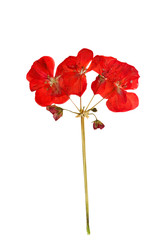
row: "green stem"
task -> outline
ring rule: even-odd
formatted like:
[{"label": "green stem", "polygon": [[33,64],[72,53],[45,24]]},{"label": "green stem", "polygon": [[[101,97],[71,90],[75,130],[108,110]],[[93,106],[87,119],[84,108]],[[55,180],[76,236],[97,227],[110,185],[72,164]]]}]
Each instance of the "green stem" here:
[{"label": "green stem", "polygon": [[87,175],[86,157],[86,153],[85,140],[85,131],[84,118],[85,117],[81,116],[81,127],[82,143],[82,148],[83,160],[83,164],[84,180],[85,195],[86,211],[86,229],[88,234],[90,234],[89,219],[89,208],[88,193]]}]

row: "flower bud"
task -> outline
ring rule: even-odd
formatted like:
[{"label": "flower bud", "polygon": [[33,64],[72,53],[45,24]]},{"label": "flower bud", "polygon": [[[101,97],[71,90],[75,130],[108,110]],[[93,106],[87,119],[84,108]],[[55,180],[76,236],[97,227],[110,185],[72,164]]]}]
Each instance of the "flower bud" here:
[{"label": "flower bud", "polygon": [[105,126],[101,121],[97,120],[96,119],[93,123],[93,128],[96,129],[98,128],[103,129]]},{"label": "flower bud", "polygon": [[61,117],[63,116],[63,109],[55,105],[52,105],[45,108],[53,114],[53,117],[55,120],[56,121]]},{"label": "flower bud", "polygon": [[97,109],[96,108],[92,108],[91,111],[96,112],[97,112]]}]

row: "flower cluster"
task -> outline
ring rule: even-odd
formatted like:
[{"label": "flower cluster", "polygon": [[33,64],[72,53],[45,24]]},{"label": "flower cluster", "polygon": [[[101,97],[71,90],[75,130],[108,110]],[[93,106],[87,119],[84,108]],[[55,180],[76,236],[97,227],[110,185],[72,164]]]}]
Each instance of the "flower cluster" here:
[{"label": "flower cluster", "polygon": [[[34,62],[26,77],[30,84],[30,90],[35,91],[35,101],[41,106],[46,107],[52,114],[56,121],[63,115],[63,109],[51,104],[62,104],[69,100],[71,95],[76,95],[81,98],[87,87],[87,82],[86,75],[89,71],[93,71],[98,74],[95,80],[92,82],[91,87],[94,95],[99,94],[104,99],[106,99],[106,105],[108,109],[114,112],[124,112],[135,109],[138,106],[139,102],[137,95],[132,92],[128,92],[127,90],[137,89],[139,76],[138,71],[132,66],[126,63],[118,61],[116,58],[97,55],[94,57],[92,51],[84,48],[78,52],[77,56],[70,56],[58,65],[54,75],[55,64],[54,60],[49,56],[45,56]],[[87,117],[93,113],[90,113],[91,109],[94,113],[94,106],[88,110],[89,103],[87,107],[82,109],[83,106],[77,107],[79,116],[82,114]],[[97,118],[93,125],[94,130],[98,128],[102,129],[104,126]]]},{"label": "flower cluster", "polygon": [[[83,160],[84,180],[85,192],[86,214],[86,229],[88,234],[90,234],[89,217],[88,190],[87,178],[86,157],[85,134],[85,128],[84,119],[92,115],[96,118],[93,122],[93,129],[102,129],[106,126],[96,117],[97,110],[97,106],[102,100],[106,100],[106,105],[108,109],[114,112],[124,112],[135,109],[139,103],[138,96],[134,93],[127,90],[135,90],[138,86],[139,75],[137,70],[132,66],[126,63],[118,61],[116,58],[99,55],[94,56],[92,51],[84,48],[78,52],[77,56],[70,56],[58,65],[54,75],[55,65],[54,61],[50,56],[45,56],[34,62],[26,77],[30,84],[30,90],[35,92],[35,101],[41,106],[46,108],[53,116],[56,121],[63,116],[63,111],[65,110],[70,112],[76,114],[76,117],[81,118],[82,151]],[[97,75],[95,80],[91,84],[91,88],[93,92],[93,96],[86,107],[82,107],[82,96],[87,87],[87,80],[86,76],[89,71],[94,71]],[[60,107],[54,104],[62,104],[69,100],[72,102],[76,108],[76,112],[66,109]],[[101,100],[89,108],[90,104],[97,93],[101,96]],[[71,95],[77,95],[80,99],[78,108],[71,98]]]}]

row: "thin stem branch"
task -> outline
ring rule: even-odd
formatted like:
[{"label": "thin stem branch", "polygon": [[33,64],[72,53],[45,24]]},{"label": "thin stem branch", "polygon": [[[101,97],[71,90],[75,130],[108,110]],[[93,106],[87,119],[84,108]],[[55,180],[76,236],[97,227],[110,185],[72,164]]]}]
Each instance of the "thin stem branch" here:
[{"label": "thin stem branch", "polygon": [[87,115],[93,115],[96,119],[97,121],[97,118],[95,114],[94,113],[90,113]]},{"label": "thin stem branch", "polygon": [[[91,99],[86,108],[85,110],[86,112],[88,108],[93,99],[99,88],[101,84],[101,82],[99,82],[99,84],[95,92],[94,93],[94,94]],[[92,108],[93,108],[93,107],[92,106]]]},{"label": "thin stem branch", "polygon": [[75,114],[78,114],[78,112],[75,112],[68,109],[64,109],[63,107],[63,110],[68,111]]},{"label": "thin stem branch", "polygon": [[89,111],[99,104],[101,101],[105,99],[106,98],[102,98],[101,100],[96,103],[93,107],[88,110]]},{"label": "thin stem branch", "polygon": [[80,112],[82,109],[82,98],[80,96]]},{"label": "thin stem branch", "polygon": [[96,94],[94,94],[91,99],[86,108],[85,110],[86,112],[88,108],[93,99],[95,95]]},{"label": "thin stem branch", "polygon": [[86,153],[85,140],[85,131],[84,118],[85,117],[81,116],[81,127],[82,143],[82,147],[83,161],[83,165],[84,179],[85,195],[86,211],[86,229],[88,234],[90,234],[89,219],[89,208],[88,193],[87,175],[86,157]]},{"label": "thin stem branch", "polygon": [[79,108],[77,106],[69,96],[70,101],[72,102],[79,112],[80,112]]}]

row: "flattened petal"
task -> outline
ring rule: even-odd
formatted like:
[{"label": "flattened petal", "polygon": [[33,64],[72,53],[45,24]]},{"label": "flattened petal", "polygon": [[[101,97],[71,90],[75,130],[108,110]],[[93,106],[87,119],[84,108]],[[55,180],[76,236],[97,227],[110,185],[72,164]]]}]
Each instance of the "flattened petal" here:
[{"label": "flattened petal", "polygon": [[46,86],[46,87],[38,89],[35,94],[35,100],[39,105],[44,106],[48,106],[52,104],[53,103],[52,90],[50,86]]},{"label": "flattened petal", "polygon": [[67,73],[62,76],[63,80],[63,86],[65,87],[63,87],[65,91],[68,95],[75,95],[82,96],[82,95],[86,89],[87,85],[86,77],[83,73],[82,75],[78,73],[74,72],[69,72],[71,73]]},{"label": "flattened petal", "polygon": [[120,100],[120,99],[118,95],[119,94],[115,94],[113,97],[109,98],[107,102],[106,103],[107,106],[109,110],[113,111],[114,112],[124,112],[135,109],[139,104],[139,100],[136,94],[132,93],[130,93],[126,92],[126,102]]},{"label": "flattened petal", "polygon": [[70,72],[75,71],[77,67],[76,66],[76,57],[72,56],[70,56],[63,61],[63,62],[58,65],[56,73],[56,76],[64,74],[66,72]]},{"label": "flattened petal", "polygon": [[39,60],[35,61],[31,67],[30,71],[28,72],[26,77],[28,81],[31,81],[33,79],[43,79],[47,77],[49,75],[51,77],[53,77],[53,73],[55,64],[53,59],[52,58],[48,56],[43,56],[45,57],[41,57]]},{"label": "flattened petal", "polygon": [[124,90],[131,89],[136,89],[138,86],[138,82],[139,76],[138,72],[135,67],[123,62],[121,62],[117,60],[112,65],[106,76],[110,81],[118,82],[122,88],[126,89]]},{"label": "flattened petal", "polygon": [[74,85],[72,87],[72,91],[71,89],[70,94],[74,94],[79,96],[80,97],[82,96],[85,91],[87,87],[87,82],[86,77],[83,73],[83,75],[79,75],[79,79],[78,77],[77,80],[76,80]]},{"label": "flattened petal", "polygon": [[51,57],[45,56],[39,59],[40,60],[35,61],[31,67],[31,68],[27,74],[26,78],[30,83],[30,87],[31,91],[35,91],[35,90],[40,88],[44,86],[46,81],[48,78],[48,76],[53,77],[53,73],[55,64],[53,59]]},{"label": "flattened petal", "polygon": [[32,79],[30,82],[30,90],[33,91],[38,90],[40,88],[44,87],[46,85],[44,79]]},{"label": "flattened petal", "polygon": [[121,88],[116,87],[114,93],[115,94],[117,95],[117,98],[119,102],[126,103],[127,99],[127,92]]},{"label": "flattened petal", "polygon": [[53,102],[51,103],[62,104],[69,100],[69,97],[67,95],[63,95],[61,96],[57,96],[59,97],[53,96]]},{"label": "flattened petal", "polygon": [[92,90],[94,94],[100,94],[103,98],[107,98],[111,96],[113,93],[115,89],[115,85],[111,82],[104,79],[100,76],[97,76],[96,80],[92,82],[91,87]]},{"label": "flattened petal", "polygon": [[89,63],[93,58],[93,52],[91,50],[84,48],[78,52],[77,59],[77,65],[79,69],[83,68],[86,69],[86,68]]},{"label": "flattened petal", "polygon": [[140,76],[139,75],[137,69],[133,66],[129,65],[125,63],[122,66],[122,70],[123,74],[121,78],[122,78],[121,83],[122,87],[126,90],[131,89],[137,89],[138,85],[138,80]]},{"label": "flattened petal", "polygon": [[112,57],[107,57],[100,55],[96,55],[93,59],[89,67],[88,71],[91,71],[92,70],[103,76],[105,76],[104,73],[106,73],[109,69],[111,64],[113,64],[113,63],[116,59]]},{"label": "flattened petal", "polygon": [[55,88],[51,87],[48,85],[47,85],[43,88],[41,88],[36,91],[35,96],[35,100],[39,105],[44,106],[49,106],[53,103],[61,104],[67,101],[70,98],[64,93],[66,92],[61,91],[61,93],[56,93]]}]

